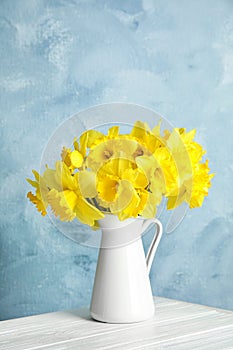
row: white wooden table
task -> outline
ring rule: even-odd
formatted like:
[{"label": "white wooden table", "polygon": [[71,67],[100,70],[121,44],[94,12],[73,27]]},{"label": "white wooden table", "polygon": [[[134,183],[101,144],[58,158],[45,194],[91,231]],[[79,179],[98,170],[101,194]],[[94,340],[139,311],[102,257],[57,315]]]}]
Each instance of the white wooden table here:
[{"label": "white wooden table", "polygon": [[94,349],[118,349],[122,350],[143,349],[209,349],[214,350],[233,349],[233,312],[224,310],[211,308],[199,305],[172,300],[163,298],[155,297],[156,312],[153,319],[145,322],[132,324],[106,324],[94,321],[90,318],[88,309],[82,309],[45,314],[0,322],[0,350],[25,350],[48,349],[52,350],[75,349],[91,350]]}]

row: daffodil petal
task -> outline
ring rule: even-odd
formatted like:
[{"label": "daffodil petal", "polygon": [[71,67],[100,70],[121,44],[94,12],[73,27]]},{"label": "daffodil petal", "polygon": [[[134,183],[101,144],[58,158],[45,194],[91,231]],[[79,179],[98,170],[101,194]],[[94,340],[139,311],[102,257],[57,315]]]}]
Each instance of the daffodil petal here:
[{"label": "daffodil petal", "polygon": [[100,176],[107,174],[121,178],[125,170],[136,167],[136,164],[132,164],[134,163],[130,160],[126,158],[119,156],[118,158],[112,159],[111,159],[102,166],[99,170],[98,174],[100,174]]},{"label": "daffodil petal", "polygon": [[153,193],[148,192],[145,205],[141,213],[141,215],[145,218],[151,218],[155,217],[157,209],[157,205],[160,203],[162,196],[159,198]]},{"label": "daffodil petal", "polygon": [[65,163],[61,162],[57,161],[59,162],[56,162],[56,170],[55,177],[56,181],[60,187],[64,190],[68,189],[71,190],[77,190],[77,181],[75,177],[70,173],[69,169]]},{"label": "daffodil petal", "polygon": [[147,177],[143,172],[138,169],[134,169],[130,168],[132,169],[127,169],[123,172],[122,177],[122,178],[131,182],[135,188],[146,188],[149,183],[149,181]]},{"label": "daffodil petal", "polygon": [[86,171],[81,171],[75,174],[77,181],[80,194],[85,198],[94,198],[98,194],[97,190],[96,179],[96,175],[94,172],[88,171],[84,170]]},{"label": "daffodil petal", "polygon": [[111,204],[110,205],[110,209],[112,213],[118,213],[122,212],[131,206],[132,208],[139,203],[140,199],[132,185],[128,180],[121,180],[118,185],[117,193],[117,197],[115,201]]},{"label": "daffodil petal", "polygon": [[74,167],[77,168],[81,167],[83,162],[83,156],[79,151],[75,150],[72,153],[71,151],[70,158],[71,162]]},{"label": "daffodil petal", "polygon": [[119,132],[119,126],[114,126],[110,128],[109,127],[108,133],[108,137],[112,138],[116,138],[118,136]]},{"label": "daffodil petal", "polygon": [[78,198],[75,192],[69,190],[61,192],[56,191],[58,190],[52,189],[48,194],[48,201],[55,216],[59,216],[60,220],[63,221],[71,221],[75,218],[75,214],[73,210],[76,204],[77,204],[77,200]]},{"label": "daffodil petal", "polygon": [[132,130],[130,134],[132,136],[138,139],[144,140],[146,136],[146,134],[149,129],[149,128],[147,124],[148,123],[144,123],[140,121],[137,121],[134,125]]},{"label": "daffodil petal", "polygon": [[36,181],[34,181],[28,178],[26,178],[27,182],[33,186],[33,187],[38,188],[38,182]]},{"label": "daffodil petal", "polygon": [[46,184],[49,189],[53,189],[53,188],[59,191],[63,190],[61,184],[58,183],[56,177],[56,170],[48,168],[44,171],[43,178]]},{"label": "daffodil petal", "polygon": [[97,188],[99,196],[104,202],[108,202],[109,204],[114,201],[116,197],[117,191],[118,182],[116,178],[112,176],[105,174],[107,175],[99,176],[98,175],[98,179]]},{"label": "daffodil petal", "polygon": [[104,214],[98,209],[90,204],[84,199],[80,197],[79,197],[77,201],[77,204],[75,208],[75,212],[76,216],[81,222],[90,226],[94,226],[95,227],[97,221],[103,218],[104,218]]},{"label": "daffodil petal", "polygon": [[41,214],[43,216],[45,216],[47,214],[46,210],[47,204],[43,202],[41,198],[39,198],[33,194],[31,193],[33,192],[28,192],[27,195],[27,199],[28,197],[30,201],[34,204],[35,204],[35,205],[37,209]]},{"label": "daffodil petal", "polygon": [[63,147],[61,154],[61,158],[64,163],[69,167],[71,166],[71,161],[70,157],[71,153],[71,149],[69,148]]}]

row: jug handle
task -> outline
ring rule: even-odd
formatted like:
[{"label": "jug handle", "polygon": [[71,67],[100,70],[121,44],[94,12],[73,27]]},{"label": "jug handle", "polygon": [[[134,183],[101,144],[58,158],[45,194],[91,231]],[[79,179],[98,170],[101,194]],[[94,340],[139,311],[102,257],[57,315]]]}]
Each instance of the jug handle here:
[{"label": "jug handle", "polygon": [[144,221],[142,229],[144,231],[152,224],[156,224],[156,230],[153,238],[147,253],[146,257],[146,261],[148,273],[149,274],[154,257],[158,246],[162,235],[163,229],[161,222],[157,219],[156,218],[152,218]]}]

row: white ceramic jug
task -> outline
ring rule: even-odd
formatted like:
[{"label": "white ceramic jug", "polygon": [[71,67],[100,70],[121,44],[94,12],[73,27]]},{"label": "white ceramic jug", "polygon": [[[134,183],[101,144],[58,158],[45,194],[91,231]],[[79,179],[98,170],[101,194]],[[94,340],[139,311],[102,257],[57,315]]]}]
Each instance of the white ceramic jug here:
[{"label": "white ceramic jug", "polygon": [[[146,320],[152,317],[154,313],[154,306],[152,293],[149,278],[149,274],[155,253],[162,235],[162,224],[156,219],[144,219],[139,218],[122,221],[118,220],[117,216],[111,215],[107,215],[99,223],[102,230],[102,238],[96,271],[90,310],[92,317],[97,320],[110,323],[128,323]],[[153,223],[157,225],[157,229],[146,256],[145,255],[141,237],[142,233]]]}]

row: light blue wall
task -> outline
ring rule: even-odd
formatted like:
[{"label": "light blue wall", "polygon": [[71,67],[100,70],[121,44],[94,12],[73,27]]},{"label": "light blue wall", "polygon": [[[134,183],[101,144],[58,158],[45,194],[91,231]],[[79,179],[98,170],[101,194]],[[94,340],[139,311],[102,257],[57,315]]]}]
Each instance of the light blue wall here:
[{"label": "light blue wall", "polygon": [[1,0],[0,5],[0,38],[1,56],[0,75],[1,121],[0,125],[1,161],[0,214],[1,231],[0,240],[0,320],[67,308],[89,305],[98,250],[76,245],[57,232],[48,219],[40,216],[25,197],[29,187],[24,179],[30,175],[32,168],[39,168],[42,150],[54,129],[69,116],[86,107],[105,102],[120,101],[137,103],[154,109],[162,114],[174,125],[198,129],[197,139],[207,148],[211,167],[216,174],[210,194],[202,209],[189,211],[185,219],[173,235],[164,235],[152,268],[151,279],[154,294],[163,296],[233,309],[233,198],[232,182],[233,160],[232,154],[233,142],[232,131],[233,107],[233,4],[231,0],[128,1],[24,0]]}]

